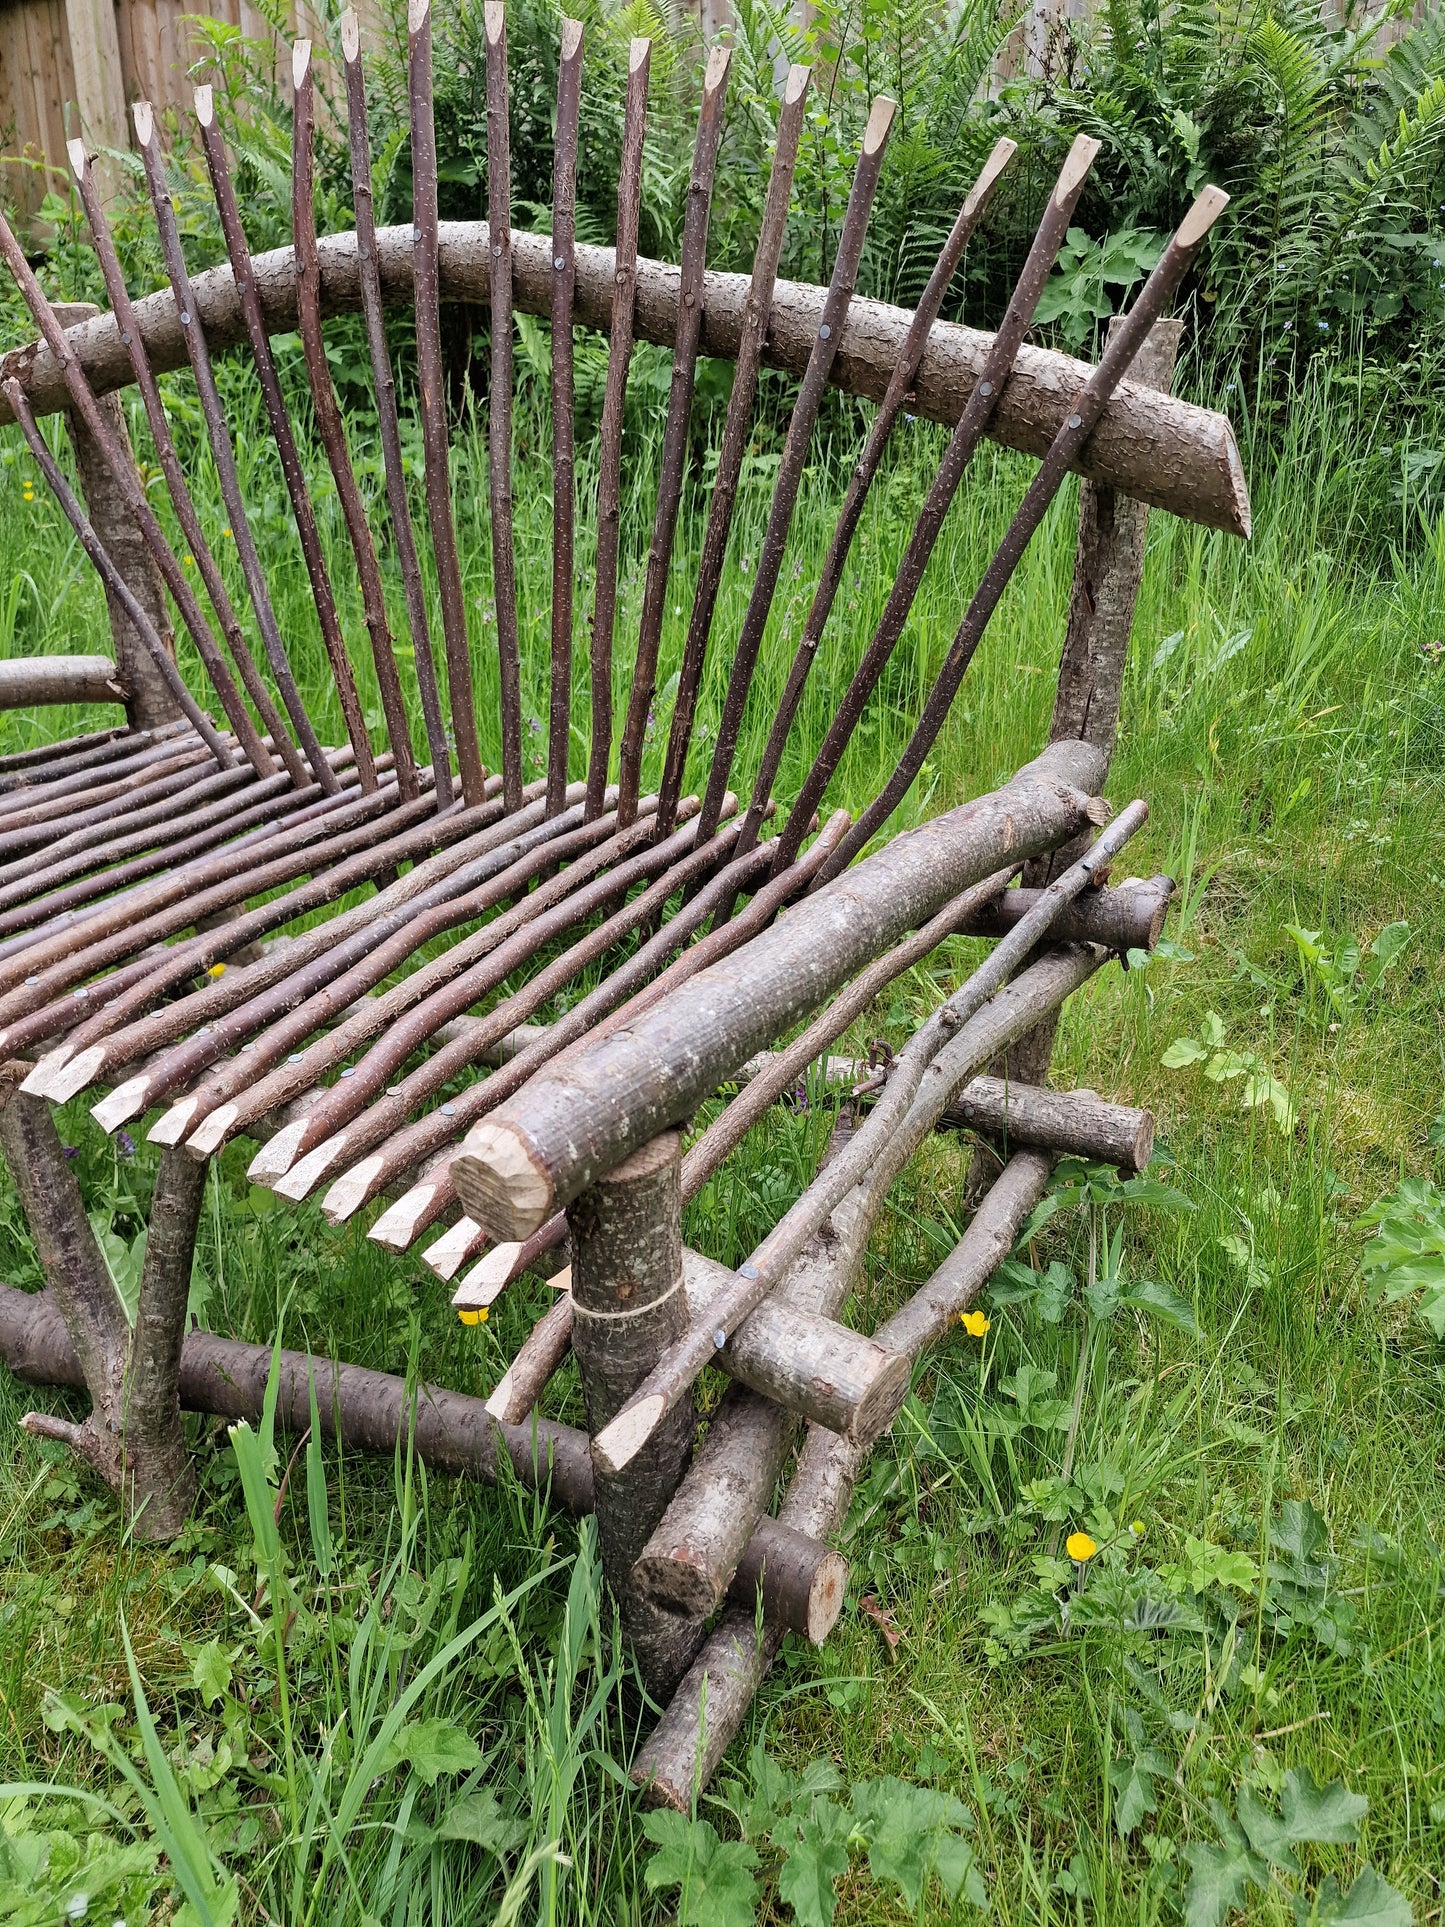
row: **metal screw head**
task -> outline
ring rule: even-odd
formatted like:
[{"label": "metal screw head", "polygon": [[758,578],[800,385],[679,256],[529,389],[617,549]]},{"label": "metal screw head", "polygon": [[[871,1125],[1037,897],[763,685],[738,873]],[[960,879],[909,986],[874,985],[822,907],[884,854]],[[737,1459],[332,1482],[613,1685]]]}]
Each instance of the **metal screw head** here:
[{"label": "metal screw head", "polygon": [[355,1075],[355,1067],[350,1066],[342,1068],[339,1074],[342,1078],[348,1078]]},{"label": "metal screw head", "polygon": [[183,310],[180,314],[180,322],[183,327],[189,327],[191,320],[191,316],[189,312]]},{"label": "metal screw head", "polygon": [[819,327],[819,338],[826,341],[830,338],[831,334],[830,324],[824,323]]},{"label": "metal screw head", "polygon": [[246,284],[244,278],[237,278],[235,285],[238,293],[243,294],[246,289]]},{"label": "metal screw head", "polygon": [[38,984],[39,980],[38,976],[31,975],[25,979],[25,985],[32,986]]},{"label": "metal screw head", "polygon": [[494,243],[492,247],[492,253],[494,257],[500,257],[502,253],[502,248],[500,243]]},{"label": "metal screw head", "polygon": [[559,271],[563,270],[565,266],[564,257],[559,255],[554,258],[554,268]]},{"label": "metal screw head", "polygon": [[412,238],[414,242],[420,242],[422,235],[419,225],[414,224],[412,231]]},{"label": "metal screw head", "polygon": [[727,1340],[727,1333],[721,1326],[715,1330],[713,1335],[714,1345],[717,1350],[721,1350],[726,1346]]},{"label": "metal screw head", "polygon": [[985,398],[989,397],[992,393],[992,386],[990,382],[985,381],[980,383],[979,388],[980,395]]},{"label": "metal screw head", "polygon": [[440,1111],[443,1116],[451,1117],[455,1115],[455,1107],[451,1104],[444,1104],[440,1107]]},{"label": "metal screw head", "polygon": [[1081,425],[1081,415],[1074,413],[1068,417],[1067,426],[1071,429],[1078,429]]}]

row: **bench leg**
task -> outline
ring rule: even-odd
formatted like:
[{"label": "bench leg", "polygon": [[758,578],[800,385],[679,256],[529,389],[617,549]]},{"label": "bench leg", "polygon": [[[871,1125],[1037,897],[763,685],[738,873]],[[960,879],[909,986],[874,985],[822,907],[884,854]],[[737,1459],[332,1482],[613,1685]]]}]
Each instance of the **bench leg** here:
[{"label": "bench leg", "polygon": [[23,1421],[27,1430],[68,1444],[117,1495],[128,1527],[139,1539],[168,1540],[182,1528],[195,1497],[195,1477],[186,1448],[179,1398],[179,1367],[196,1234],[208,1167],[175,1150],[164,1152],[156,1182],[135,1324],[131,1326],[85,1212],[78,1183],[62,1148],[48,1103],[20,1094],[16,1086],[26,1067],[16,1065],[0,1096],[0,1148],[15,1179],[50,1291],[72,1337],[93,1408],[81,1424],[33,1411]]},{"label": "bench leg", "polygon": [[[662,1354],[686,1329],[688,1318],[682,1280],[680,1137],[667,1131],[644,1146],[578,1198],[567,1212],[573,1254],[574,1348],[581,1376],[589,1431],[594,1437],[625,1403]],[[691,1659],[702,1632],[683,1616],[666,1612],[641,1596],[631,1575],[635,1561],[657,1525],[689,1462],[696,1419],[692,1396],[682,1399],[645,1447],[620,1474],[610,1474],[594,1460],[600,1553],[607,1577],[621,1608],[623,1625],[648,1691],[666,1699]]]}]

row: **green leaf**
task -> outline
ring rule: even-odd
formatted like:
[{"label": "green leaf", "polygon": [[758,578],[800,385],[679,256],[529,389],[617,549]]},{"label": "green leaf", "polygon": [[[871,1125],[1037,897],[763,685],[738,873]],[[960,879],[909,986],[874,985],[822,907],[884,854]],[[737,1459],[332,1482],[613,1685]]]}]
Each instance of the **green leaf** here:
[{"label": "green leaf", "polygon": [[1191,1306],[1177,1291],[1163,1282],[1149,1279],[1131,1279],[1119,1300],[1120,1304],[1141,1311],[1194,1335],[1199,1332]]},{"label": "green leaf", "polygon": [[217,1640],[212,1638],[199,1649],[193,1662],[192,1679],[207,1707],[216,1704],[224,1698],[230,1686],[232,1671],[230,1663]]},{"label": "green leaf", "polygon": [[1322,1514],[1308,1501],[1289,1500],[1284,1503],[1278,1520],[1270,1529],[1270,1544],[1300,1566],[1316,1561],[1328,1548],[1328,1528]]},{"label": "green leaf", "polygon": [[1290,1841],[1320,1844],[1355,1844],[1358,1840],[1359,1826],[1368,1811],[1368,1800],[1363,1796],[1350,1793],[1338,1779],[1320,1786],[1307,1769],[1291,1770],[1286,1773],[1281,1799],[1284,1821]]},{"label": "green leaf", "polygon": [[1156,1748],[1143,1748],[1132,1756],[1115,1761],[1110,1768],[1109,1777],[1116,1794],[1114,1816],[1119,1838],[1124,1839],[1137,1828],[1144,1818],[1158,1810],[1153,1781],[1172,1772],[1171,1764],[1164,1754]]},{"label": "green leaf", "polygon": [[1208,1049],[1193,1037],[1181,1037],[1174,1040],[1163,1053],[1160,1063],[1167,1068],[1183,1068],[1200,1061],[1209,1055]]},{"label": "green leaf", "polygon": [[1357,1876],[1347,1893],[1342,1893],[1334,1876],[1327,1877],[1321,1885],[1313,1909],[1298,1896],[1295,1900],[1296,1919],[1302,1924],[1313,1923],[1315,1927],[1411,1927],[1413,1912],[1409,1902],[1367,1865]]},{"label": "green leaf", "polygon": [[1191,1869],[1185,1892],[1184,1909],[1186,1927],[1218,1927],[1230,1911],[1243,1905],[1249,1884],[1267,1887],[1269,1880],[1268,1864],[1252,1852],[1241,1835],[1218,1844],[1192,1842],[1184,1850]]},{"label": "green leaf", "polygon": [[875,1879],[896,1885],[910,1911],[917,1912],[929,1873],[936,1872],[944,1879],[941,1854],[951,1874],[960,1870],[953,1848],[944,1849],[944,1837],[953,1832],[973,1829],[973,1814],[952,1795],[911,1785],[891,1775],[856,1785],[853,1791],[854,1830],[867,1844],[870,1871]]},{"label": "green leaf", "polygon": [[759,1892],[749,1870],[758,1864],[754,1849],[742,1842],[723,1842],[709,1822],[661,1810],[645,1816],[644,1831],[659,1849],[646,1866],[644,1880],[651,1890],[680,1887],[676,1927],[753,1927]]},{"label": "green leaf", "polygon": [[470,1842],[491,1852],[499,1858],[505,1858],[526,1840],[528,1829],[525,1821],[516,1815],[507,1815],[495,1795],[490,1790],[483,1789],[462,1796],[450,1807],[436,1831],[435,1839]]},{"label": "green leaf", "polygon": [[375,1772],[378,1776],[406,1762],[428,1786],[434,1786],[442,1775],[461,1775],[472,1771],[484,1764],[484,1757],[474,1741],[456,1724],[440,1718],[409,1722],[400,1727],[380,1753]]},{"label": "green leaf", "polygon": [[850,1863],[844,1828],[810,1819],[800,1824],[778,1877],[779,1896],[791,1907],[799,1927],[830,1927],[838,1902],[836,1883],[848,1870]]},{"label": "green leaf", "polygon": [[1300,1870],[1299,1863],[1291,1848],[1292,1836],[1287,1824],[1260,1801],[1252,1789],[1247,1786],[1240,1790],[1237,1808],[1239,1820],[1254,1851],[1275,1866],[1297,1874]]}]

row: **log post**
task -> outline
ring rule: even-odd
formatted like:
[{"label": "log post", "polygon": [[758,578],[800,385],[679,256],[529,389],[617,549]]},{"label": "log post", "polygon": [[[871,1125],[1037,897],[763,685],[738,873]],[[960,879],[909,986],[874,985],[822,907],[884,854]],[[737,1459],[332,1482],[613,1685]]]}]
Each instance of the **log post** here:
[{"label": "log post", "polygon": [[0,1148],[11,1171],[54,1302],[65,1320],[93,1406],[81,1424],[37,1412],[25,1415],[25,1430],[66,1443],[117,1495],[129,1528],[139,1539],[169,1540],[183,1527],[194,1497],[195,1479],[186,1448],[179,1398],[180,1359],[195,1239],[207,1168],[172,1150],[163,1154],[152,1201],[149,1239],[134,1324],[130,1322],[88,1221],[78,1184],[61,1146],[48,1103],[19,1093],[16,1084],[28,1066],[11,1062],[0,1080]]},{"label": "log post", "polygon": [[[1148,504],[1107,485],[1085,481],[1080,488],[1079,530],[1068,618],[1049,741],[1084,740],[1103,753],[1107,772],[1117,743],[1124,675],[1145,557]],[[1130,377],[1137,385],[1169,393],[1183,325],[1177,318],[1156,321],[1134,360]],[[1056,1012],[1010,1051],[1004,1068],[1010,1080],[1036,1085],[1047,1079],[1058,1018]],[[1044,887],[1083,852],[1088,833],[1027,864],[1024,871],[1024,887]]]},{"label": "log post", "polygon": [[[680,1138],[670,1130],[653,1138],[580,1195],[566,1212],[573,1252],[574,1348],[579,1366],[589,1432],[595,1436],[623,1406],[663,1352],[682,1335],[688,1324],[681,1246]],[[632,1580],[633,1565],[681,1479],[689,1459],[695,1420],[693,1400],[682,1399],[642,1452],[617,1474],[594,1463],[599,1541],[604,1570],[622,1608],[623,1624],[648,1690],[665,1699],[690,1661],[698,1638],[694,1628],[643,1599]]]},{"label": "log post", "polygon": [[[96,534],[173,656],[174,636],[157,568],[113,478],[101,448],[74,408],[64,411],[83,498]],[[117,599],[107,589],[107,605],[114,644],[117,679],[125,691],[126,714],[133,729],[147,729],[178,719],[180,711],[165,681]],[[118,444],[128,450],[130,441],[119,393],[98,396],[98,403]],[[91,319],[101,312],[93,302],[55,303],[56,318],[66,330]]]}]

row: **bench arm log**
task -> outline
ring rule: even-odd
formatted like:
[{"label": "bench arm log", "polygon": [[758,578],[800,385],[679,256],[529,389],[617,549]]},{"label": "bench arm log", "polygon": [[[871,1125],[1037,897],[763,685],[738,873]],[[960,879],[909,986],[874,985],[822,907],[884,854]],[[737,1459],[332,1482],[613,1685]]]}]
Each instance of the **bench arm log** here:
[{"label": "bench arm log", "polygon": [[1055,744],[1000,789],[902,835],[815,895],[806,898],[742,951],[706,970],[616,1034],[558,1061],[470,1133],[450,1169],[466,1212],[499,1240],[526,1238],[595,1180],[660,1131],[679,1124],[755,1053],[825,1001],[870,961],[964,890],[1007,863],[1055,846],[1085,826],[1102,772],[1102,756],[1086,744]]},{"label": "bench arm log", "polygon": [[[1188,520],[1246,538],[1251,530],[1248,493],[1233,433],[1226,416],[1126,381],[1120,384],[1080,457],[1079,473]],[[1035,456],[1044,454],[1090,369],[1067,355],[1025,344],[986,430],[991,439]],[[883,397],[912,320],[910,311],[855,297],[850,307],[830,377],[833,386],[876,401]],[[918,369],[911,409],[951,427],[961,414],[994,337],[973,329],[938,321]],[[780,280],[775,287],[763,361],[800,377],[817,337],[827,290]],[[439,232],[441,298],[486,306],[490,298],[490,249],[486,223],[442,223]],[[637,266],[635,328],[637,339],[670,346],[675,341],[680,269],[641,258]],[[703,354],[731,358],[737,353],[750,282],[744,275],[708,273],[704,281]],[[512,233],[513,306],[526,314],[550,316],[554,275],[550,236]],[[113,316],[107,313],[72,335],[72,348],[94,387],[104,393],[131,380],[131,362]],[[355,234],[324,237],[316,244],[322,315],[357,311],[362,301]],[[229,267],[196,275],[192,289],[209,344],[217,350],[244,340],[244,320]],[[615,273],[613,249],[576,246],[575,320],[604,333],[609,329]],[[252,258],[267,329],[275,335],[297,328],[294,251],[283,247]],[[163,291],[135,303],[135,318],[156,373],[187,365],[174,296]],[[65,385],[49,351],[34,343],[5,357],[4,372],[21,380],[37,416],[65,405]],[[382,229],[375,235],[384,299],[393,306],[410,305],[413,287],[411,226]],[[11,417],[0,401],[0,423]]]}]

